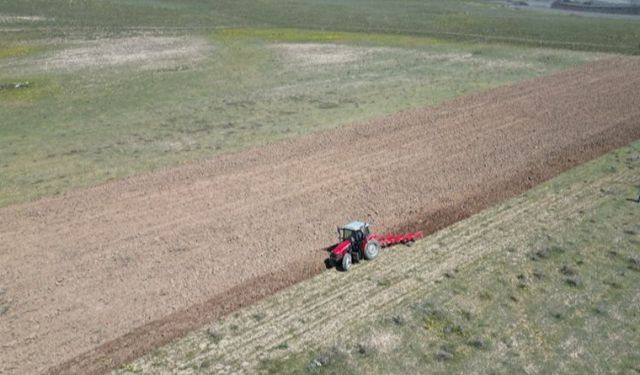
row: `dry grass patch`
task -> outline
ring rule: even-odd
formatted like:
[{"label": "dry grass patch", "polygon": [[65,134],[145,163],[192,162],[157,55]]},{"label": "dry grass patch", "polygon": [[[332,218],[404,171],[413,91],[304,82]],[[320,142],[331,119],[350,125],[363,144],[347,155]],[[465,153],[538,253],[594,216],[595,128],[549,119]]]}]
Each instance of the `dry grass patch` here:
[{"label": "dry grass patch", "polygon": [[40,67],[47,71],[54,70],[72,71],[87,68],[98,68],[112,66],[134,66],[140,69],[149,69],[164,68],[185,64],[190,65],[205,59],[207,55],[213,51],[213,47],[203,39],[192,37],[138,36],[123,38],[73,41],[68,47],[54,52],[46,56],[40,63]]},{"label": "dry grass patch", "polygon": [[49,19],[48,18],[37,16],[12,15],[10,15],[0,13],[0,24],[19,22],[39,22],[46,21]]},{"label": "dry grass patch", "polygon": [[289,63],[296,65],[306,66],[352,63],[358,61],[362,61],[372,57],[378,53],[387,51],[389,48],[360,47],[337,44],[313,43],[281,43],[273,45]]}]

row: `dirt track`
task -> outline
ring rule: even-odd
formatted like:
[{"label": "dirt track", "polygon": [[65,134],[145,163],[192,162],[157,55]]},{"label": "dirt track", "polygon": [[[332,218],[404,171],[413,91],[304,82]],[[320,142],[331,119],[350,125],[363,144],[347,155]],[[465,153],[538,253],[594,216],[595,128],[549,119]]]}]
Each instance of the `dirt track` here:
[{"label": "dirt track", "polygon": [[373,221],[380,232],[416,226],[432,231],[524,190],[576,164],[640,137],[640,58],[620,58],[458,99],[440,106],[405,113],[178,168],[153,173],[54,198],[0,210],[0,286],[10,309],[0,317],[0,371],[4,373],[63,372],[89,373],[106,370],[213,319],[322,270],[325,254],[320,249],[333,243],[333,225],[357,218]]}]

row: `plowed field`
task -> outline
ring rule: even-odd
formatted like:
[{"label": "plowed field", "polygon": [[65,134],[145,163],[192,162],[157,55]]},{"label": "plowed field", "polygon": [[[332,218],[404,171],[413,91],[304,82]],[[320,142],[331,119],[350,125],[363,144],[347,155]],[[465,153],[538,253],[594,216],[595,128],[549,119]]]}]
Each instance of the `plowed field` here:
[{"label": "plowed field", "polygon": [[434,231],[533,186],[577,164],[640,137],[640,58],[615,58],[558,74],[457,99],[440,106],[417,110],[185,166],[143,175],[54,198],[0,209],[0,285],[7,310],[0,318],[0,371],[5,373],[64,372],[89,373],[104,371],[211,320],[323,270],[326,254],[321,250],[334,242],[333,226],[356,218],[371,221],[380,232],[412,228]]},{"label": "plowed field", "polygon": [[[397,374],[436,373],[457,374],[512,373],[527,366],[536,373],[549,373],[561,368],[569,373],[622,372],[629,354],[637,352],[634,328],[640,319],[635,312],[640,296],[640,273],[629,267],[629,255],[639,257],[640,231],[640,206],[629,197],[635,198],[640,181],[640,142],[634,142],[635,147],[624,147],[573,169],[512,199],[507,200],[427,237],[412,247],[398,246],[384,250],[376,261],[362,263],[347,273],[326,272],[288,288],[158,349],[115,372],[121,375],[183,373],[206,374]],[[452,332],[419,314],[411,321],[416,311],[424,311],[426,305],[435,308],[439,317],[464,331]],[[566,283],[560,270],[568,264],[590,284],[575,288]],[[455,362],[429,361],[437,348],[454,348],[458,344]],[[469,338],[481,336],[495,340],[491,350],[488,344],[475,353],[464,348]],[[566,315],[562,324],[550,326],[547,318],[559,309]],[[594,309],[594,305],[606,306],[610,318],[604,318]],[[613,276],[618,283],[614,293],[609,286]],[[325,363],[320,368],[314,367],[313,360],[318,358]],[[609,249],[613,242],[617,255],[614,259]],[[403,333],[403,329],[417,333],[417,338]],[[509,338],[518,356],[508,350]],[[516,366],[504,357],[518,357]],[[535,275],[546,280],[530,284]],[[631,368],[638,362],[627,360]],[[565,355],[579,352],[579,356]]]}]

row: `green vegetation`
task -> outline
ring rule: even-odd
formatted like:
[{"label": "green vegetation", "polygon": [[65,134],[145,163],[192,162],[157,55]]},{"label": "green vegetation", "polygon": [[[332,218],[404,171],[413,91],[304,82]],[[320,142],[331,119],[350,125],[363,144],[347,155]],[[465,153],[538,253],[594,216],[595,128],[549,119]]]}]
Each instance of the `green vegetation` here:
[{"label": "green vegetation", "polygon": [[633,20],[615,20],[603,18],[582,17],[559,13],[516,10],[493,1],[406,1],[402,2],[353,0],[349,1],[323,1],[299,0],[287,2],[285,11],[281,2],[275,1],[254,2],[250,1],[235,1],[225,4],[225,9],[255,23],[273,26],[342,31],[353,31],[371,33],[392,33],[410,35],[420,35],[477,41],[494,41],[541,46],[603,51],[613,51],[636,54],[640,53],[638,42],[640,34],[640,22]]},{"label": "green vegetation", "polygon": [[[278,0],[219,0],[215,1],[197,0],[146,0],[142,1],[120,0],[87,0],[70,2],[65,0],[0,0],[0,9],[6,14],[37,16],[46,18],[37,24],[47,28],[48,33],[68,33],[73,28],[100,28],[100,32],[119,33],[132,28],[151,28],[204,29],[245,26],[258,27],[283,27],[322,30],[420,35],[458,39],[508,42],[518,44],[629,53],[640,54],[640,21],[578,16],[559,12],[543,12],[514,9],[497,1],[477,1],[407,0],[402,2],[383,0],[289,0],[285,2]],[[23,26],[27,21],[21,20],[15,22]]]},{"label": "green vegetation", "polygon": [[15,44],[8,44],[0,43],[0,59],[20,57],[26,56],[32,54],[36,53],[36,49],[32,46]]},{"label": "green vegetation", "polygon": [[0,0],[0,87],[29,81],[29,86],[18,90],[0,89],[0,207],[66,192],[147,171],[205,158],[259,144],[421,106],[435,104],[463,94],[557,71],[603,56],[592,52],[640,53],[640,22],[518,10],[490,1],[341,1],[157,0],[81,0]]},{"label": "green vegetation", "polygon": [[[283,374],[290,373],[349,374],[394,373],[502,373],[535,372],[591,373],[596,372],[631,373],[640,371],[639,345],[637,339],[640,329],[640,316],[637,309],[640,280],[640,205],[634,201],[640,189],[639,181],[615,179],[597,191],[601,200],[591,209],[580,211],[577,218],[551,215],[553,224],[530,231],[516,246],[492,251],[478,260],[446,272],[435,286],[422,289],[389,312],[377,313],[373,309],[374,321],[352,322],[338,343],[300,352],[283,359],[268,360],[262,363],[263,372]],[[640,142],[566,174],[527,194],[527,200],[542,201],[550,194],[562,194],[572,185],[592,181],[594,176],[637,170],[640,166]],[[486,246],[491,247],[493,242],[485,236]],[[376,345],[370,345],[371,338],[378,338]]]},{"label": "green vegetation", "polygon": [[[115,49],[108,40],[50,47],[51,51],[16,59],[0,73],[0,82],[31,82],[24,90],[0,90],[0,206],[64,192],[145,171],[208,157],[257,144],[316,131],[424,105],[435,104],[462,94],[556,71],[600,57],[589,53],[488,44],[455,43],[429,38],[388,35],[243,28],[216,32],[200,37],[156,37],[161,41],[169,38],[169,49],[175,44],[195,49],[182,58],[162,64],[153,58],[157,48],[153,39],[134,37],[122,39],[134,50],[149,53],[152,58],[142,58],[135,67],[129,64],[94,66],[90,57],[66,69],[55,65],[68,53],[96,55],[95,60],[103,58],[99,51]],[[54,67],[45,71],[46,64]]]},{"label": "green vegetation", "polygon": [[369,33],[309,30],[286,28],[228,28],[217,31],[215,34],[220,40],[231,41],[243,39],[276,43],[340,43],[406,47],[423,47],[449,43],[440,39],[407,35],[395,34]]}]

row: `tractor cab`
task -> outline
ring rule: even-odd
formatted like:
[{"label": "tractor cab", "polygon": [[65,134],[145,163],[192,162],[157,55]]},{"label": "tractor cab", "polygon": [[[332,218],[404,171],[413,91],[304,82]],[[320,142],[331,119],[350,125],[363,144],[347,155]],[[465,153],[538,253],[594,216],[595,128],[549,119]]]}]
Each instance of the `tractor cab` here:
[{"label": "tractor cab", "polygon": [[377,240],[370,235],[370,229],[368,223],[358,221],[354,221],[342,227],[338,227],[339,244],[331,251],[330,260],[337,265],[341,265],[343,270],[349,270],[353,262],[358,262],[362,259],[372,260],[377,256],[381,246]]},{"label": "tractor cab", "polygon": [[357,241],[361,241],[369,236],[370,232],[368,223],[358,221],[354,221],[338,229],[338,233],[339,241],[343,241],[347,240],[351,241],[355,240]]}]

